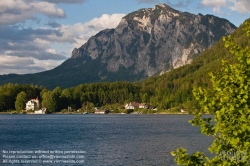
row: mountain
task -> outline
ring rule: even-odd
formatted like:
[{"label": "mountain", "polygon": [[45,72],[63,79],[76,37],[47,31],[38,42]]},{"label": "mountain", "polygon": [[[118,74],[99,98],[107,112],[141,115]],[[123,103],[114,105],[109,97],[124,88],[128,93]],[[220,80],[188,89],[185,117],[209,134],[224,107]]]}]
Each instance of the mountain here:
[{"label": "mountain", "polygon": [[[199,108],[199,104],[194,98],[192,91],[194,87],[211,88],[211,83],[209,73],[213,72],[216,76],[216,73],[221,71],[222,64],[221,60],[224,60],[231,64],[237,63],[238,61],[236,56],[232,54],[228,48],[225,48],[225,43],[221,38],[213,47],[206,50],[202,53],[189,64],[178,68],[171,71],[160,76],[154,76],[147,79],[141,83],[145,94],[148,94],[150,103],[161,108],[166,109],[177,106],[187,108],[190,110],[193,110]],[[249,38],[246,34],[246,25],[242,23],[231,35],[235,43],[241,48],[250,47],[250,42]],[[244,22],[248,22],[250,25],[250,18]]]},{"label": "mountain", "polygon": [[139,10],[131,13],[122,18],[118,26],[114,29],[106,29],[93,36],[83,45],[79,48],[75,48],[72,52],[71,58],[67,60],[59,66],[52,70],[34,74],[19,75],[13,74],[0,76],[0,85],[8,82],[21,83],[32,83],[53,88],[57,86],[68,87],[84,83],[111,81],[119,81],[123,80],[130,81],[138,81],[146,78],[155,75],[174,69],[189,63],[202,52],[208,48],[212,47],[220,38],[233,32],[237,28],[226,19],[216,17],[212,15],[204,15],[200,14],[196,15],[186,12],[178,11],[164,4],[158,4],[152,8]]}]

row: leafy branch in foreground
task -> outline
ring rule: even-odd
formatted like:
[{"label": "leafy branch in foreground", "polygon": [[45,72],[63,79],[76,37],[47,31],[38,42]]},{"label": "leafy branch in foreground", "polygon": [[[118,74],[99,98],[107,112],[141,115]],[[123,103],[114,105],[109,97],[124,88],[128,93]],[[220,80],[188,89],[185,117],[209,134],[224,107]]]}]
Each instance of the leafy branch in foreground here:
[{"label": "leafy branch in foreground", "polygon": [[[238,63],[234,64],[229,64],[225,61],[222,61],[222,67],[221,72],[214,74],[210,74],[212,84],[212,88],[207,90],[206,89],[198,88],[194,89],[193,93],[195,97],[199,102],[202,107],[202,111],[194,115],[194,119],[189,122],[196,126],[200,126],[201,133],[208,136],[213,136],[214,140],[209,149],[210,152],[214,154],[212,158],[206,157],[204,153],[200,152],[197,152],[191,155],[187,153],[186,149],[180,148],[170,153],[174,156],[176,156],[175,160],[177,164],[185,166],[201,165],[208,166],[219,165],[224,166],[249,165],[250,157],[250,82],[250,50],[248,46],[241,48],[236,44],[231,36],[224,37],[225,47],[238,58]],[[209,113],[214,114],[214,120],[211,118],[202,118],[202,113]],[[245,29],[248,36],[250,36],[250,23],[245,22]]]}]

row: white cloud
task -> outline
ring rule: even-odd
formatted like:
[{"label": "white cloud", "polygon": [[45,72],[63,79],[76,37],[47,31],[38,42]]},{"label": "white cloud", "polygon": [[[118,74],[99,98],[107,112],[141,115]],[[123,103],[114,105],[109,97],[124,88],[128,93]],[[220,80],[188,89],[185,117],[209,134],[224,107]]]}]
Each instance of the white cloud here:
[{"label": "white cloud", "polygon": [[230,0],[234,5],[230,7],[231,10],[236,11],[242,14],[249,13],[250,13],[250,1],[248,0]]},{"label": "white cloud", "polygon": [[61,18],[65,17],[65,14],[63,10],[59,8],[57,8],[56,9],[55,4],[46,2],[35,2],[29,6],[32,6],[33,10],[32,11],[44,14],[48,16],[49,17],[57,17]]},{"label": "white cloud", "polygon": [[225,6],[226,4],[226,0],[202,0],[201,3],[202,4],[206,6],[212,7],[216,7]]},{"label": "white cloud", "polygon": [[0,57],[0,62],[2,66],[16,66],[17,62],[18,63],[22,65],[29,65],[34,64],[34,61],[28,58],[22,58],[14,56],[2,55]]},{"label": "white cloud", "polygon": [[100,31],[106,29],[115,28],[119,23],[123,16],[124,18],[125,14],[114,14],[110,15],[106,14],[104,14],[99,18],[95,18],[83,24],[83,26],[79,24],[77,24],[73,26],[76,31],[80,32],[81,35],[75,37],[76,43],[73,44],[77,47],[79,47],[86,42],[88,38],[96,34]]},{"label": "white cloud", "polygon": [[63,61],[44,60],[39,60],[27,57],[20,57],[4,55],[0,55],[0,65],[1,71],[0,69],[0,74],[12,73],[21,74],[31,73],[35,73],[47,70],[54,68],[62,63]]},{"label": "white cloud", "polygon": [[58,66],[62,63],[63,63],[64,60],[55,61],[53,60],[44,60],[40,61],[42,60],[32,59],[34,60],[34,64],[33,66],[39,67],[44,69],[42,70],[35,71],[38,72],[44,71],[46,70],[50,70]]},{"label": "white cloud", "polygon": [[0,25],[12,25],[20,22],[24,22],[27,20],[31,19],[35,19],[35,15],[38,14],[43,14],[50,18],[56,17],[57,18],[64,18],[65,14],[63,10],[59,8],[56,8],[56,5],[52,3],[44,2],[37,2],[33,1],[29,2],[21,0],[13,0],[3,1],[4,0],[0,1]]},{"label": "white cloud", "polygon": [[204,6],[212,8],[215,13],[220,13],[221,15],[221,8],[224,8],[229,9],[233,11],[235,11],[242,14],[249,13],[250,13],[250,0],[202,0],[201,3]]},{"label": "white cloud", "polygon": [[61,43],[72,43],[72,47],[70,51],[70,54],[73,49],[73,48],[77,47],[77,48],[86,43],[88,39],[92,36],[96,34],[100,31],[109,28],[115,28],[119,23],[121,19],[121,18],[125,16],[125,14],[115,14],[109,15],[104,13],[101,17],[92,19],[88,22],[81,24],[83,23],[78,23],[71,25],[62,25],[61,27],[55,28],[63,35],[59,35],[53,34],[47,36],[48,40]]},{"label": "white cloud", "polygon": [[220,8],[226,6],[226,2],[228,1],[225,0],[202,0],[201,3],[203,5],[207,7],[208,7],[212,8],[215,13],[221,13]]},{"label": "white cloud", "polygon": [[34,42],[37,44],[44,45],[49,45],[51,43],[47,40],[44,40],[39,38],[35,38]]},{"label": "white cloud", "polygon": [[57,54],[56,50],[51,48],[50,49],[46,49],[46,52],[53,54]]},{"label": "white cloud", "polygon": [[33,60],[29,58],[22,58],[14,56],[2,55],[0,55],[0,65],[1,71],[0,69],[0,74],[11,73],[16,73],[20,74],[27,73],[31,73],[35,71],[41,70],[43,68],[39,67],[33,65],[35,64]]}]

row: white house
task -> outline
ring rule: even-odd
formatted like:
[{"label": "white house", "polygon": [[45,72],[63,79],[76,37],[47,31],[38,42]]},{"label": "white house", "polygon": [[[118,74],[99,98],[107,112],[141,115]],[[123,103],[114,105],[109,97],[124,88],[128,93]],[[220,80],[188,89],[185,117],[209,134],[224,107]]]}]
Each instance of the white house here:
[{"label": "white house", "polygon": [[129,109],[142,108],[147,108],[147,105],[143,103],[131,102],[125,105],[125,109]]},{"label": "white house", "polygon": [[39,100],[37,97],[36,99],[32,99],[27,102],[26,105],[26,111],[31,110],[35,111],[35,110],[40,108],[39,101]]},{"label": "white house", "polygon": [[95,114],[108,114],[108,110],[105,109],[105,110],[96,109],[95,112]]},{"label": "white house", "polygon": [[187,109],[183,108],[181,109],[181,113],[187,113],[189,111]]}]

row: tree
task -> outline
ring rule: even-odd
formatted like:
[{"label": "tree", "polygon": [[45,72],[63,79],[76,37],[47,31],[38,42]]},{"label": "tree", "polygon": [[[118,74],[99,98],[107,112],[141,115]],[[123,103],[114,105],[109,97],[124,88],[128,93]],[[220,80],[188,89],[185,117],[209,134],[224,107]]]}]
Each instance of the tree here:
[{"label": "tree", "polygon": [[57,103],[56,104],[56,110],[60,110],[64,108],[63,105],[64,103],[61,98],[62,89],[58,86],[58,88],[57,86],[54,90],[53,88],[52,94],[53,98],[53,102]]},{"label": "tree", "polygon": [[61,102],[57,104],[61,105],[61,108],[59,109],[64,109],[69,107],[72,103],[72,97],[71,93],[69,89],[63,89],[61,94],[60,99]]},{"label": "tree", "polygon": [[4,94],[0,92],[0,112],[1,112],[6,108],[6,104],[4,103],[6,103]]},{"label": "tree", "polygon": [[54,93],[50,91],[46,91],[48,92],[44,92],[42,98],[42,106],[45,107],[46,107],[47,111],[50,113],[52,113],[56,111],[56,102],[54,98]]},{"label": "tree", "polygon": [[22,92],[18,93],[17,98],[16,96],[15,109],[18,111],[22,111],[25,107],[26,105],[25,104],[27,101],[27,96],[25,92],[24,91],[20,91]]},{"label": "tree", "polygon": [[94,112],[94,104],[91,102],[86,101],[86,103],[85,101],[82,105],[82,110],[85,112],[91,113]]},{"label": "tree", "polygon": [[[231,53],[237,57],[238,61],[236,64],[229,64],[223,60],[222,65],[222,71],[216,74],[210,74],[212,84],[212,88],[207,90],[200,88],[195,89],[193,92],[195,97],[199,102],[202,107],[202,111],[196,114],[193,120],[191,121],[192,125],[197,125],[201,127],[201,133],[209,136],[213,136],[214,140],[209,149],[210,153],[215,153],[215,156],[211,158],[206,157],[204,153],[198,152],[188,156],[186,149],[182,148],[178,149],[171,154],[178,157],[175,158],[176,163],[180,165],[210,165],[233,166],[240,165],[244,166],[249,165],[250,155],[250,51],[249,47],[241,48],[236,44],[231,36],[226,37],[228,38],[224,38],[225,43],[225,47],[229,49]],[[214,120],[211,118],[202,118],[201,113],[214,113]],[[248,36],[250,36],[250,24],[246,22],[245,24]]]}]

